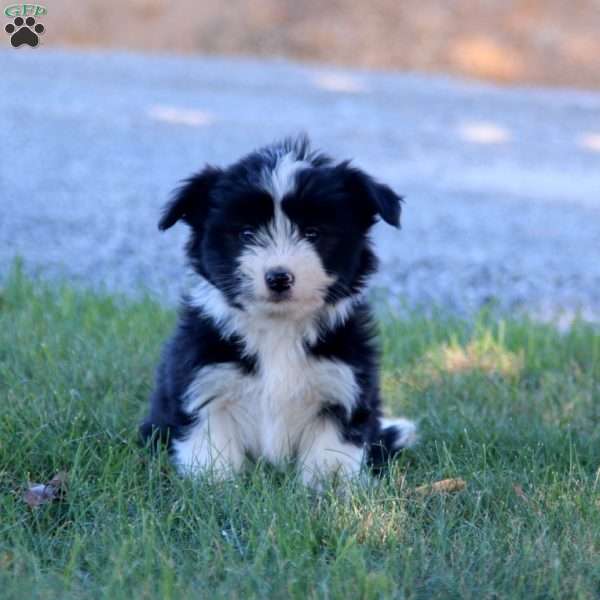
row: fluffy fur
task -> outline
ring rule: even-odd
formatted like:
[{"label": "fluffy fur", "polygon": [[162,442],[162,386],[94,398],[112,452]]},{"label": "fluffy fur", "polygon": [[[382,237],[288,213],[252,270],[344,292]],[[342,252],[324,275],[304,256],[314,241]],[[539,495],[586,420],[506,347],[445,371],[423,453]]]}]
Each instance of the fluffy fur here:
[{"label": "fluffy fur", "polygon": [[148,417],[140,429],[145,440],[157,438],[167,441],[175,464],[182,473],[197,474],[210,470],[220,476],[239,471],[247,458],[279,464],[295,461],[306,484],[318,487],[325,477],[336,475],[350,479],[367,463],[377,472],[397,452],[415,441],[415,424],[405,419],[389,420],[382,417],[378,378],[378,358],[371,315],[362,293],[377,264],[368,235],[377,218],[399,227],[401,197],[347,162],[336,163],[325,155],[311,150],[305,137],[275,144],[252,153],[226,169],[207,167],[186,181],[167,206],[158,226],[164,231],[180,220],[189,225],[191,235],[187,247],[190,275],[176,331],[164,350]]}]

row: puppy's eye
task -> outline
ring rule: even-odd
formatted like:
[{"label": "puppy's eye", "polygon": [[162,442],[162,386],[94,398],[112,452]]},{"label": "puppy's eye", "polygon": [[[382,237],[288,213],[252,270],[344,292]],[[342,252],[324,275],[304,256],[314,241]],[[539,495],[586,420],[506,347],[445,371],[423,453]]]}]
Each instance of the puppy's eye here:
[{"label": "puppy's eye", "polygon": [[244,228],[240,230],[238,235],[239,235],[240,240],[247,242],[252,241],[254,238],[254,231],[252,228],[248,227],[244,227]]},{"label": "puppy's eye", "polygon": [[311,240],[315,240],[319,237],[320,233],[319,229],[315,227],[309,227],[304,230],[303,234],[306,239]]}]

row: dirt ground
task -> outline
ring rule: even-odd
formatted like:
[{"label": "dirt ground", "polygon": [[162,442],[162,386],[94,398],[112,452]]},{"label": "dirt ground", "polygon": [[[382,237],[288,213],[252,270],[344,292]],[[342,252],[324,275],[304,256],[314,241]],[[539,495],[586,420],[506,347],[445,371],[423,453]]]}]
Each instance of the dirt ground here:
[{"label": "dirt ground", "polygon": [[585,87],[600,87],[600,0],[369,0],[361,2],[354,0],[226,0],[176,0],[89,0],[77,4],[69,0],[53,0],[47,3],[45,44],[121,48],[140,50],[237,55],[274,56],[355,66],[451,73],[505,83],[523,83]]}]

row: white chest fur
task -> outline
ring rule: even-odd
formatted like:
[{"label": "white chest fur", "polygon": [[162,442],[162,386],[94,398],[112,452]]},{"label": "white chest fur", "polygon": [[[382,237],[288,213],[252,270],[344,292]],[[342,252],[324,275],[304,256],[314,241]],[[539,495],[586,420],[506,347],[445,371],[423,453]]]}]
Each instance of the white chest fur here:
[{"label": "white chest fur", "polygon": [[324,404],[335,403],[351,408],[355,401],[357,386],[352,370],[346,365],[338,361],[315,358],[307,354],[303,339],[293,323],[281,322],[249,332],[246,337],[248,349],[258,357],[256,373],[246,374],[235,363],[224,363],[205,367],[199,370],[188,390],[186,409],[191,412],[199,410],[199,426],[204,430],[212,428],[211,435],[227,438],[226,445],[240,446],[240,450],[275,463],[285,460],[311,442],[312,429]]}]

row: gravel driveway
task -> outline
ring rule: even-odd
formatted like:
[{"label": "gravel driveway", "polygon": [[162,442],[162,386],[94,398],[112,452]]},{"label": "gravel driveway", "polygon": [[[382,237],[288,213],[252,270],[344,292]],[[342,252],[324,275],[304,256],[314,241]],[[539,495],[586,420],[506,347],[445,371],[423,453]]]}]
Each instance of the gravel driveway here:
[{"label": "gravel driveway", "polygon": [[506,89],[442,78],[306,67],[287,62],[11,49],[1,53],[3,67],[0,88],[0,204],[0,276],[19,254],[30,271],[49,277],[62,276],[91,285],[133,292],[145,287],[169,303],[177,296],[183,227],[160,235],[155,227],[160,208],[176,182],[207,161],[223,165],[256,146],[293,132],[307,131],[317,145],[341,158],[350,157],[407,196],[401,232],[378,226],[376,240],[383,268],[375,283],[386,289],[386,298],[413,306],[442,306],[463,314],[493,300],[504,310],[525,310],[536,316],[569,315],[578,310],[591,319],[600,317],[600,93]]}]

